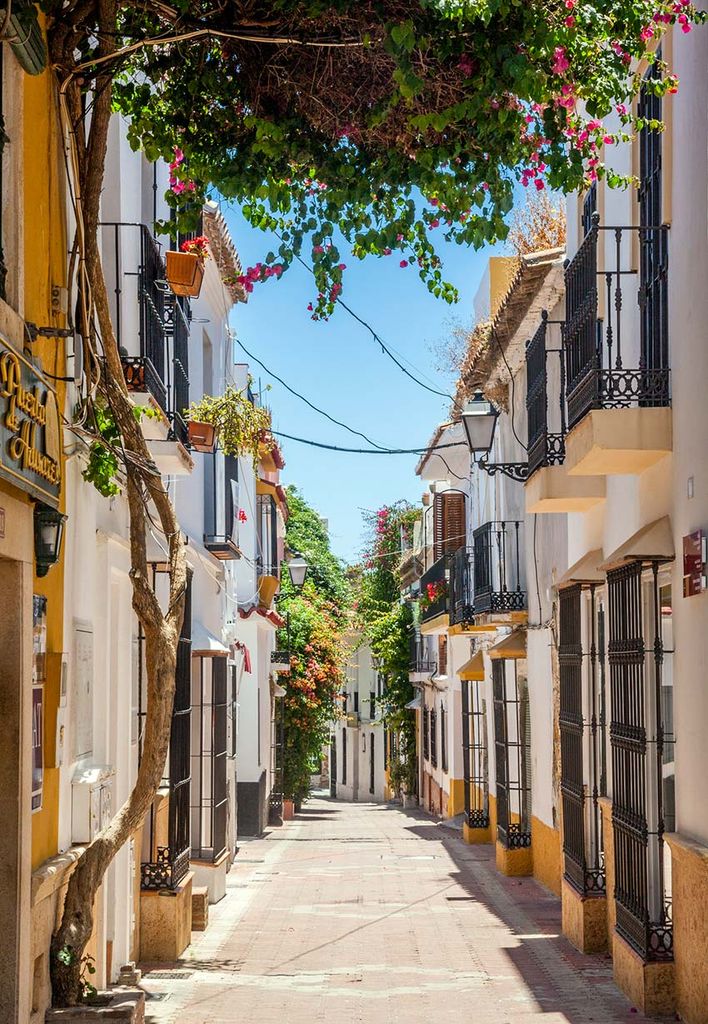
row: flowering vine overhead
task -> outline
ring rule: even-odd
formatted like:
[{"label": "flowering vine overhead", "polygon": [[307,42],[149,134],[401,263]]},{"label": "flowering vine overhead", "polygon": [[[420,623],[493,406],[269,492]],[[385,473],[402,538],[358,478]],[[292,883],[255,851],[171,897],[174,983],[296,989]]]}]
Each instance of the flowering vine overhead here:
[{"label": "flowering vine overhead", "polygon": [[[441,0],[262,0],[256,23],[248,17],[249,6],[235,0],[213,4],[195,0],[167,6],[157,0],[118,4],[114,96],[129,121],[131,144],[170,162],[171,176],[167,199],[177,212],[176,227],[190,228],[209,188],[239,203],[248,222],[278,234],[282,244],[243,275],[244,288],[281,276],[299,256],[313,266],[316,288],[311,315],[328,316],[343,288],[342,238],[355,258],[396,256],[402,269],[414,268],[431,292],[451,302],[456,298],[434,249],[436,236],[477,247],[504,236],[515,184],[572,191],[600,176],[617,186],[628,180],[612,168],[613,145],[643,126],[632,102],[640,87],[639,61],[655,62],[662,35],[674,25],[686,33],[705,16],[688,0]],[[81,52],[80,73],[92,88],[91,65],[99,0],[74,6],[76,53]],[[650,87],[658,93],[676,91],[677,81],[662,63]],[[57,0],[44,0],[57,19],[71,18]],[[142,44],[160,36],[160,46]]]}]

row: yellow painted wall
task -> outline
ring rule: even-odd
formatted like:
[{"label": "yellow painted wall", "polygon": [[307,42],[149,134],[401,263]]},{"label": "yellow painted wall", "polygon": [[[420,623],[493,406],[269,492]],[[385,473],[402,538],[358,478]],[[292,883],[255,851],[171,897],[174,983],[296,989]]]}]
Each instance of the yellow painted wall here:
[{"label": "yellow painted wall", "polygon": [[533,857],[533,872],[536,879],[558,897],[561,893],[561,851],[560,834],[558,830],[546,824],[532,815],[531,826]]},{"label": "yellow painted wall", "polygon": [[493,317],[495,315],[510,286],[518,265],[517,260],[512,257],[495,256],[489,258],[490,300],[490,309]]},{"label": "yellow painted wall", "polygon": [[[56,97],[51,75],[47,72],[39,76],[24,75],[23,173],[24,203],[24,318],[41,326],[65,326],[66,322],[62,314],[52,314],[52,286],[65,287],[66,280],[67,244],[65,225],[65,183]],[[63,643],[63,598],[64,578],[63,559],[41,579],[35,578],[35,593],[47,596],[47,681],[45,685],[44,704],[45,761],[42,808],[32,818],[32,870],[57,852],[59,799],[58,784],[59,769],[47,766],[53,763]],[[37,339],[32,350],[45,372],[57,376],[65,375],[66,344],[62,339]],[[56,383],[60,411],[64,409],[64,386],[50,379],[50,383]],[[63,512],[65,496],[62,492],[61,507]]]}]

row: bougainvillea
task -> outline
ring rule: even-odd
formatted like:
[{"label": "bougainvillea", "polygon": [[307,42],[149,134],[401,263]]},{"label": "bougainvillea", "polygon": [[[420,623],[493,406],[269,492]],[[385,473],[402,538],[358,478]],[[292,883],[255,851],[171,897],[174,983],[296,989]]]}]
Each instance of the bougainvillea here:
[{"label": "bougainvillea", "polygon": [[390,506],[385,506],[374,513],[364,513],[368,537],[363,559],[356,576],[356,617],[358,628],[379,662],[386,681],[385,695],[381,700],[382,712],[389,732],[397,736],[396,755],[390,762],[391,786],[397,791],[413,792],[415,784],[416,747],[415,714],[405,707],[414,698],[414,691],[409,679],[409,647],[413,629],[413,619],[410,605],[400,601],[401,587],[399,570],[402,548],[411,543],[413,525],[419,514],[418,510],[403,501]]},{"label": "bougainvillea", "polygon": [[[177,213],[176,227],[193,221],[209,188],[238,202],[250,223],[278,234],[282,244],[243,275],[245,287],[279,277],[300,255],[313,265],[316,288],[312,316],[328,316],[343,288],[342,241],[355,258],[397,256],[402,269],[414,268],[431,291],[451,301],[456,291],[445,281],[435,247],[435,235],[478,247],[504,235],[516,181],[539,191],[547,187],[570,191],[600,176],[617,186],[629,180],[613,168],[614,145],[643,126],[634,103],[640,84],[640,61],[653,61],[662,36],[673,25],[685,33],[705,17],[687,0],[415,0],[263,0],[254,19],[248,6],[234,0],[213,4],[200,0],[172,5],[146,0],[139,4],[117,3],[114,95],[129,122],[131,141],[151,157],[170,161],[169,201]],[[45,0],[70,38],[84,79],[90,88],[99,3],[66,6]],[[676,91],[679,82],[663,64],[650,88],[661,93]]]},{"label": "bougainvillea", "polygon": [[290,673],[282,678],[286,691],[284,699],[284,792],[286,797],[301,800],[307,795],[311,775],[316,766],[339,708],[338,697],[344,683],[343,669],[345,656],[344,635],[348,624],[349,590],[343,567],[331,552],[326,528],[321,518],[293,487],[287,490],[289,514],[286,530],[286,541],[290,549],[303,555],[308,563],[308,573],[303,589],[299,594],[295,592],[287,575],[283,573],[279,611],[288,618],[289,627],[280,632],[278,646],[290,650]]}]

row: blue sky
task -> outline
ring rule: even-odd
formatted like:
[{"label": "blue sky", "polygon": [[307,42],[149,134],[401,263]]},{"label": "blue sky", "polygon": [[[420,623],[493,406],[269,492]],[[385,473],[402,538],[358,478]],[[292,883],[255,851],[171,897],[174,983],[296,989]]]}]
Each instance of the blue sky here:
[{"label": "blue sky", "polygon": [[[312,322],[306,306],[315,296],[314,282],[306,269],[295,265],[281,278],[256,285],[247,305],[234,308],[231,325],[248,350],[313,403],[385,446],[407,448],[423,447],[450,404],[409,380],[382,352],[370,334],[340,307],[328,322]],[[435,369],[436,357],[431,348],[451,331],[451,318],[471,323],[472,303],[489,255],[501,248],[478,251],[444,243],[441,238],[446,277],[458,287],[461,301],[453,307],[430,295],[413,268],[400,269],[398,256],[362,261],[342,256],[347,265],[342,299],[377,331],[386,344],[416,366],[419,377],[447,392],[452,382]],[[361,509],[374,509],[402,498],[418,501],[423,489],[414,472],[417,456],[361,455],[325,451],[284,439],[282,445],[287,464],[282,476],[287,483],[294,483],[328,521],[333,550],[346,560],[355,561],[364,541]],[[255,382],[273,386],[263,398],[272,409],[274,429],[305,438],[348,447],[367,447],[366,443],[314,412],[255,364],[251,366]],[[253,265],[279,243],[267,234],[248,226],[236,208],[222,208],[244,266]],[[238,345],[237,360],[249,361]]]}]

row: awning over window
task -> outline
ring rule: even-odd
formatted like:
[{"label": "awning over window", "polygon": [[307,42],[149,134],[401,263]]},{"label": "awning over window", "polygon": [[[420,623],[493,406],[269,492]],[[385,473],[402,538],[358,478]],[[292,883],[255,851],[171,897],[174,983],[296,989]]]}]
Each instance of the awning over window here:
[{"label": "awning over window", "polygon": [[674,543],[670,517],[664,516],[640,529],[612,553],[599,568],[606,570],[615,568],[624,563],[633,561],[652,562],[661,562],[672,561],[675,557]]},{"label": "awning over window", "polygon": [[458,673],[460,679],[468,681],[483,681],[485,677],[484,668],[483,655],[481,651],[478,651],[461,667]]},{"label": "awning over window", "polygon": [[527,633],[526,629],[517,629],[493,646],[489,651],[490,658],[495,659],[521,659],[526,658],[527,652],[527,647],[526,643]]},{"label": "awning over window", "polygon": [[422,706],[422,697],[419,693],[416,697],[405,705],[405,708],[411,710],[419,710]]},{"label": "awning over window", "polygon": [[227,657],[230,652],[228,648],[212,634],[199,622],[193,622],[192,627],[192,644],[191,649],[192,655],[196,655],[206,657]]},{"label": "awning over window", "polygon": [[603,560],[603,553],[601,549],[594,549],[584,555],[569,568],[557,583],[557,587],[580,583],[604,582],[606,576],[600,567]]}]

